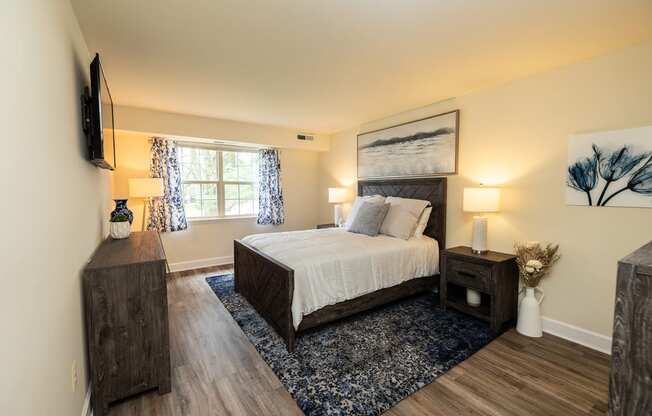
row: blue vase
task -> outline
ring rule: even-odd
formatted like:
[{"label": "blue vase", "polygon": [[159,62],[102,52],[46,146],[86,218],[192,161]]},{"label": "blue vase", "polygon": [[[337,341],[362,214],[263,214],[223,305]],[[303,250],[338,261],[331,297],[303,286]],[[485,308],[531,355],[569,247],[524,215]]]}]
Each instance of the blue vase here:
[{"label": "blue vase", "polygon": [[116,215],[121,214],[125,215],[127,217],[130,224],[132,223],[134,218],[133,213],[127,206],[127,199],[114,199],[116,205],[115,209],[111,212],[110,216],[112,221]]}]

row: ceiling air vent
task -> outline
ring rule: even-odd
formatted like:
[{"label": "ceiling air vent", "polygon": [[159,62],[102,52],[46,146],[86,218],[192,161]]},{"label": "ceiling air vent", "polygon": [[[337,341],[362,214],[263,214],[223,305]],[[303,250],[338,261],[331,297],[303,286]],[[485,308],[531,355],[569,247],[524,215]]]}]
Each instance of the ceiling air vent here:
[{"label": "ceiling air vent", "polygon": [[298,134],[297,137],[298,140],[307,141],[312,141],[314,140],[314,136],[310,135],[300,134]]}]

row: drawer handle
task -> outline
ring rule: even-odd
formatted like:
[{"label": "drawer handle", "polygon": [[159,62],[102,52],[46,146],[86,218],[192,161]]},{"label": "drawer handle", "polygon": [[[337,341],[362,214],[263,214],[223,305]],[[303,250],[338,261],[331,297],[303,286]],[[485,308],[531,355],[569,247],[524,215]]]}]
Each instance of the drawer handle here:
[{"label": "drawer handle", "polygon": [[466,277],[473,278],[475,279],[477,276],[474,274],[464,271],[459,271],[459,274]]}]

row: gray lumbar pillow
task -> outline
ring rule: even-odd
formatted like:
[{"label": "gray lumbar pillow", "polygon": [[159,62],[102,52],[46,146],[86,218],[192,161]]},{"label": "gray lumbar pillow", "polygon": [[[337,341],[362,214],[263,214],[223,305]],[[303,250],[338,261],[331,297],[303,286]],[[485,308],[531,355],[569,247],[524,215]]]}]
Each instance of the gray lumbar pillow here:
[{"label": "gray lumbar pillow", "polygon": [[348,231],[363,234],[370,236],[374,236],[378,235],[381,226],[390,208],[390,204],[380,203],[363,202],[360,207]]}]

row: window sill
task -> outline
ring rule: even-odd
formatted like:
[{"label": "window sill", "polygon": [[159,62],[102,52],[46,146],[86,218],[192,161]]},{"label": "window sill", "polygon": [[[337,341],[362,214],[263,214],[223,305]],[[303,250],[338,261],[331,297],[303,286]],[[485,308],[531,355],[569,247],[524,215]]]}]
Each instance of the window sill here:
[{"label": "window sill", "polygon": [[216,222],[230,221],[237,220],[245,220],[254,219],[254,220],[258,217],[254,215],[242,215],[244,216],[239,216],[217,217],[203,217],[187,218],[187,221],[193,223]]}]

